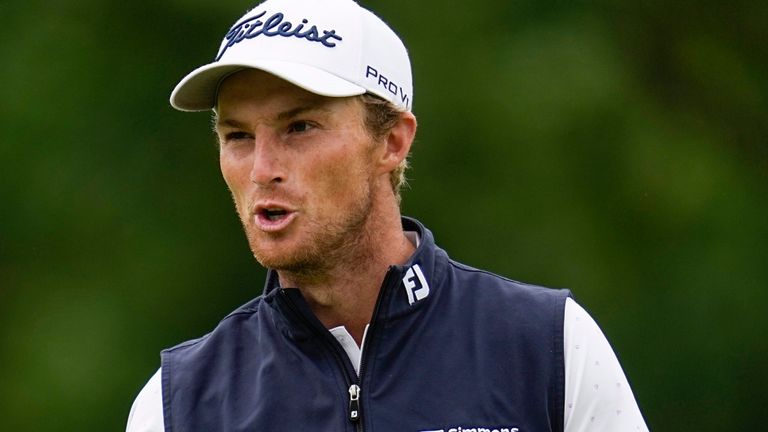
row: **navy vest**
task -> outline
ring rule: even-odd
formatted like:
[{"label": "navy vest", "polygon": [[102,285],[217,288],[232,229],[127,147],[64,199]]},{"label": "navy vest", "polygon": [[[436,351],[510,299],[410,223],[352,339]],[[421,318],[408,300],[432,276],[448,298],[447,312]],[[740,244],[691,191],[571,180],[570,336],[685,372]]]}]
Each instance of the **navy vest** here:
[{"label": "navy vest", "polygon": [[404,229],[418,232],[422,242],[407,265],[391,267],[383,283],[365,343],[359,379],[342,347],[314,316],[298,290],[278,287],[276,274],[270,271],[264,293],[225,317],[211,334],[162,351],[162,386],[166,432],[254,431],[327,432],[357,431],[396,432],[537,432],[562,430],[564,397],[563,318],[567,290],[554,290],[522,284],[454,262],[435,244],[431,233],[417,221],[403,217]]}]

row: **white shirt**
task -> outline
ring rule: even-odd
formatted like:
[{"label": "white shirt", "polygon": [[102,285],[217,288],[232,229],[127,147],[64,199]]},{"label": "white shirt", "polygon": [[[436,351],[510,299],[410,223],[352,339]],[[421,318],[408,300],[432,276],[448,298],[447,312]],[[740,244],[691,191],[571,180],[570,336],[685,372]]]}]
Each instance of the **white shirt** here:
[{"label": "white shirt", "polygon": [[[569,298],[566,302],[564,316],[565,403],[564,416],[564,432],[603,431],[607,432],[648,431],[625,375],[610,345],[594,320],[581,306]],[[161,369],[158,369],[138,395],[131,409],[126,432],[164,432],[161,381]],[[343,326],[329,329],[348,355],[358,374],[362,350]]]}]

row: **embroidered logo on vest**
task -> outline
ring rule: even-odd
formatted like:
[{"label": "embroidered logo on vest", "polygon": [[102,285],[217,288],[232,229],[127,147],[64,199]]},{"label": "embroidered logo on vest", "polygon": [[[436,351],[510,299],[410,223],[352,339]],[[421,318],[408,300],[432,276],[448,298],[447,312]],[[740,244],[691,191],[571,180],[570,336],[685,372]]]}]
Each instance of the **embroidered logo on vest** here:
[{"label": "embroidered logo on vest", "polygon": [[450,427],[452,428],[445,429],[425,430],[419,432],[519,432],[519,429],[515,427],[487,428],[485,427]]},{"label": "embroidered logo on vest", "polygon": [[428,296],[430,292],[429,286],[419,265],[415,263],[406,273],[404,278],[402,279],[408,298],[409,304],[413,305],[417,301],[422,300]]},{"label": "embroidered logo on vest", "polygon": [[336,46],[336,41],[341,41],[342,37],[336,34],[336,30],[326,30],[320,31],[314,24],[305,29],[305,25],[310,23],[305,18],[297,25],[284,19],[284,14],[279,12],[274,14],[262,21],[258,18],[262,17],[268,12],[264,11],[252,17],[235,24],[225,36],[226,43],[217,56],[216,61],[220,59],[229,48],[247,39],[252,39],[258,36],[273,37],[279,36],[284,37],[294,37],[312,42],[318,42],[327,47],[332,48]]}]

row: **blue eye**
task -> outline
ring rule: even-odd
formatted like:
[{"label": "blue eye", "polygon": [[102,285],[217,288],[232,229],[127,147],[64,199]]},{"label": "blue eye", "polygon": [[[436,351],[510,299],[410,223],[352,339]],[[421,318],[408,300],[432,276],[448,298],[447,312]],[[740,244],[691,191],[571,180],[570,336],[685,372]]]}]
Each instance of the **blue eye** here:
[{"label": "blue eye", "polygon": [[311,129],[313,127],[312,126],[309,122],[305,121],[297,121],[290,124],[288,130],[289,128],[289,132],[293,132],[300,133],[305,132]]}]

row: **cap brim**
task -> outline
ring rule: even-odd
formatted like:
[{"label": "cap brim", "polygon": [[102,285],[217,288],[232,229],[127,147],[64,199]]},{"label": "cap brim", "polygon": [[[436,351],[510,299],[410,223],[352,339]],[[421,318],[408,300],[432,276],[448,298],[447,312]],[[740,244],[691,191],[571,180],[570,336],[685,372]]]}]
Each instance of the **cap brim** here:
[{"label": "cap brim", "polygon": [[319,68],[298,63],[275,60],[260,60],[248,62],[218,62],[205,65],[196,69],[183,78],[174,89],[170,98],[171,105],[178,110],[187,111],[202,111],[209,110],[215,107],[218,88],[221,82],[229,75],[239,70],[250,68],[260,69],[283,79],[310,92],[323,96],[336,97],[352,96],[362,94],[366,92],[364,88]]}]

